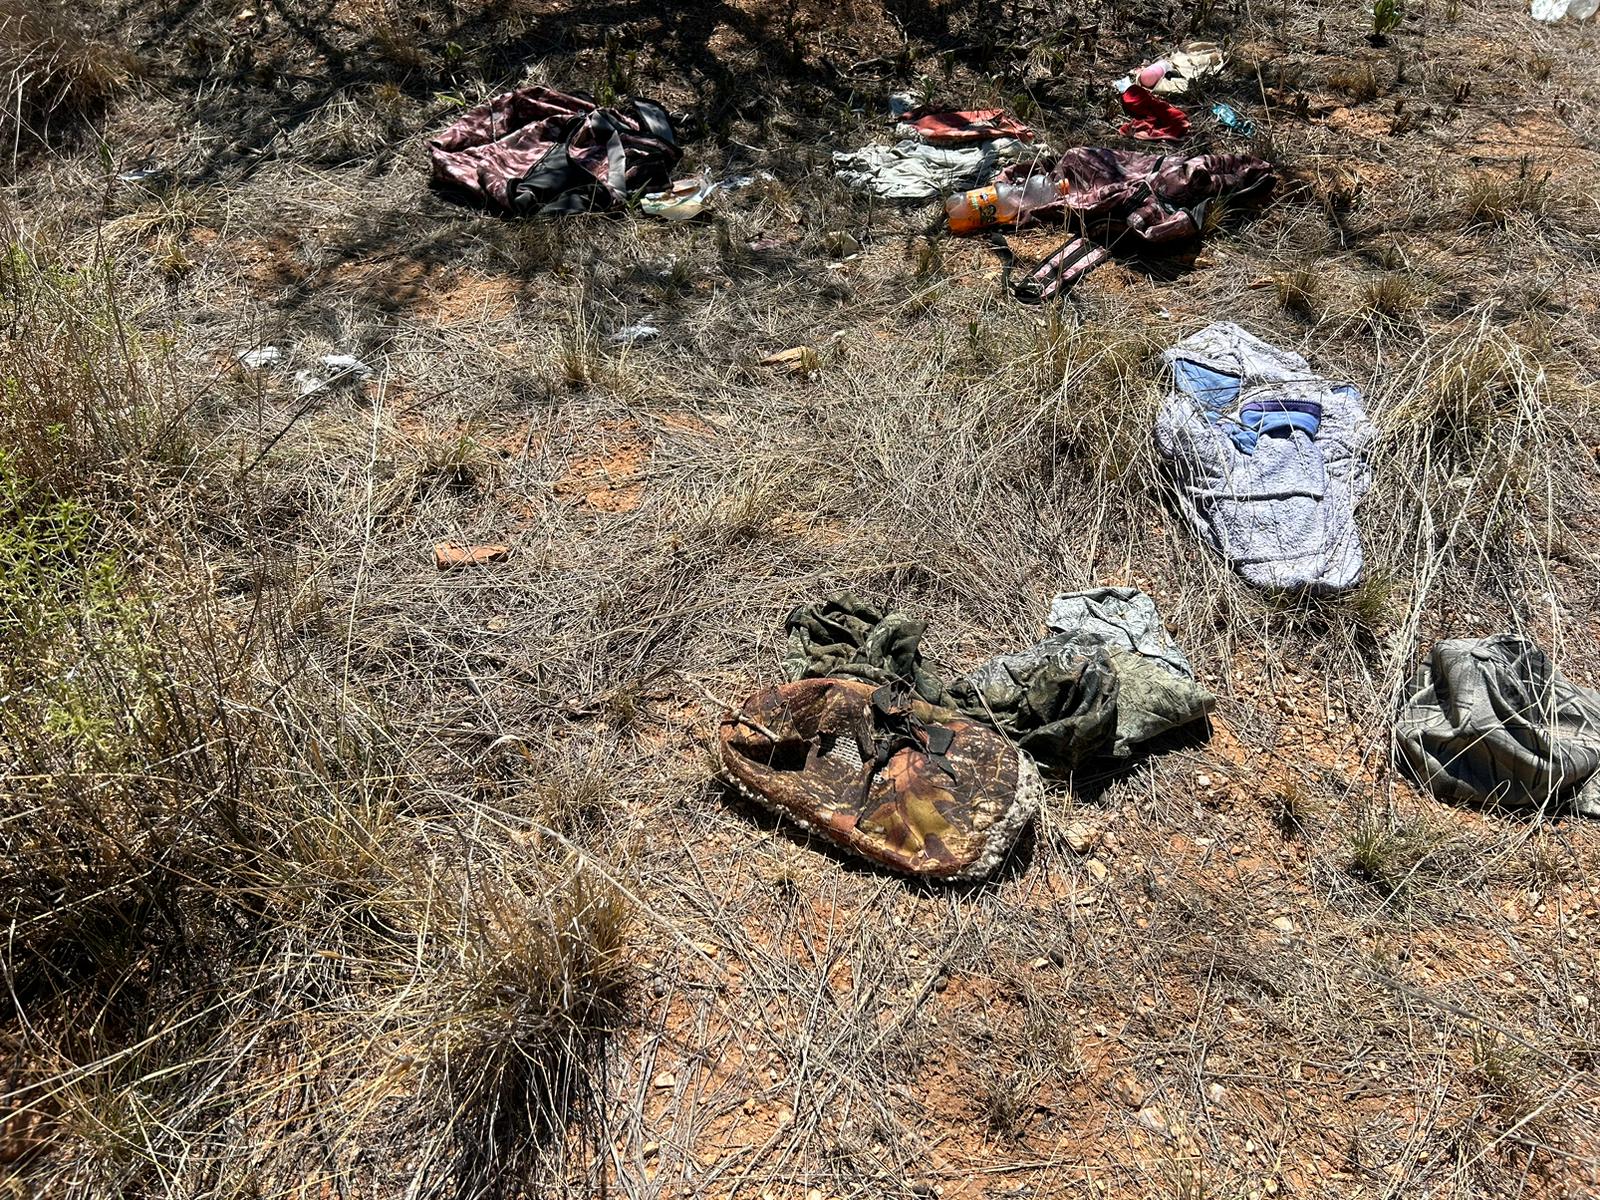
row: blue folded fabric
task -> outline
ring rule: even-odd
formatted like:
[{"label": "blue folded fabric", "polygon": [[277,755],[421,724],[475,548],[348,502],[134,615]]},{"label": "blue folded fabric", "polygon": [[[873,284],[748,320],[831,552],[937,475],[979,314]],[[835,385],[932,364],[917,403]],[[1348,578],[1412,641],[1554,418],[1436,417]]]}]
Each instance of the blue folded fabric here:
[{"label": "blue folded fabric", "polygon": [[1321,406],[1313,402],[1288,400],[1249,401],[1241,406],[1237,415],[1230,422],[1229,435],[1237,447],[1245,453],[1253,453],[1261,436],[1289,435],[1297,430],[1315,438],[1321,421]]},{"label": "blue folded fabric", "polygon": [[1220,409],[1233,404],[1239,396],[1241,385],[1240,377],[1213,370],[1199,363],[1177,358],[1172,365],[1176,384],[1178,389],[1209,409]]}]

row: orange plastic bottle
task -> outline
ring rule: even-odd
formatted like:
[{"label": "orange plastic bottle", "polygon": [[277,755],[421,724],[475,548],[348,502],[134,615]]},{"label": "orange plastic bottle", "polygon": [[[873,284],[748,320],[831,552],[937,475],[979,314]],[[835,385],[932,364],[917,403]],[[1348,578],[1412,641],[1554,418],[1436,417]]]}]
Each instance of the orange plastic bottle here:
[{"label": "orange plastic bottle", "polygon": [[1070,187],[1066,180],[1056,181],[1043,174],[1030,176],[1021,183],[998,181],[988,186],[952,196],[946,202],[947,224],[950,232],[961,236],[999,225],[1016,223],[1021,216],[1066,194]]}]

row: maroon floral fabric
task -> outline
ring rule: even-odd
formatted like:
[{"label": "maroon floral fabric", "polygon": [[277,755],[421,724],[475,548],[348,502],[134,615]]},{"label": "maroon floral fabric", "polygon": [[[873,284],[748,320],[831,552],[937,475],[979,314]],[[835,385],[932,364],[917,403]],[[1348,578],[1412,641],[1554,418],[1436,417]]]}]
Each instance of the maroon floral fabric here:
[{"label": "maroon floral fabric", "polygon": [[1206,207],[1214,201],[1256,198],[1270,189],[1276,179],[1272,165],[1250,154],[1218,154],[1187,157],[1097,148],[1074,148],[1056,158],[1008,167],[1000,178],[1018,184],[1037,171],[1070,184],[1066,194],[1034,209],[1033,216],[1056,214],[1079,218],[1089,233],[1111,240],[1114,248],[1126,238],[1145,246],[1158,246],[1197,238],[1203,227]]},{"label": "maroon floral fabric", "polygon": [[469,110],[428,143],[434,183],[505,211],[556,214],[623,204],[631,193],[665,183],[681,155],[670,119],[658,104],[638,98],[603,108],[587,97],[537,85],[508,92]]}]

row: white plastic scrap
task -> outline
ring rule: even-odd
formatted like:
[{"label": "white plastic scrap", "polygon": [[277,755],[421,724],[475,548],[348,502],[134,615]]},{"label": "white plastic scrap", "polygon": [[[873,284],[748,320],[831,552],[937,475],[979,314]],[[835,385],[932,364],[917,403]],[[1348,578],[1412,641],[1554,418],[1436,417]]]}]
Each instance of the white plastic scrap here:
[{"label": "white plastic scrap", "polygon": [[296,372],[295,379],[302,397],[309,396],[334,384],[347,381],[359,382],[372,375],[372,369],[365,363],[350,355],[328,355],[321,360],[322,372],[305,369]]},{"label": "white plastic scrap", "polygon": [[615,345],[628,346],[649,341],[659,336],[660,331],[657,327],[647,324],[635,324],[623,328],[611,334],[608,339],[609,343]]},{"label": "white plastic scrap", "polygon": [[1531,14],[1535,20],[1551,23],[1567,18],[1577,21],[1587,20],[1600,10],[1600,0],[1531,0]]},{"label": "white plastic scrap", "polygon": [[669,190],[647,194],[640,200],[640,209],[647,214],[671,221],[685,221],[694,218],[707,208],[718,190],[736,190],[751,186],[759,181],[772,181],[775,177],[769,172],[762,170],[749,175],[732,176],[715,182],[703,175],[696,178],[676,181]]},{"label": "white plastic scrap", "polygon": [[275,365],[282,360],[283,354],[279,347],[268,345],[240,352],[236,356],[240,366],[250,370],[256,370]]}]

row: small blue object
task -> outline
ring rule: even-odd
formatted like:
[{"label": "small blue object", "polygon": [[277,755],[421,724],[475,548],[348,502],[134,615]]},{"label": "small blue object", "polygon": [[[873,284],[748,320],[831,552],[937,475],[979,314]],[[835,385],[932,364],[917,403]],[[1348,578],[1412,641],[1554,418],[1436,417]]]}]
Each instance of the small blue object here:
[{"label": "small blue object", "polygon": [[1225,127],[1236,131],[1245,136],[1254,136],[1255,128],[1253,121],[1242,118],[1231,106],[1225,103],[1219,102],[1213,105],[1211,112],[1215,119]]}]

